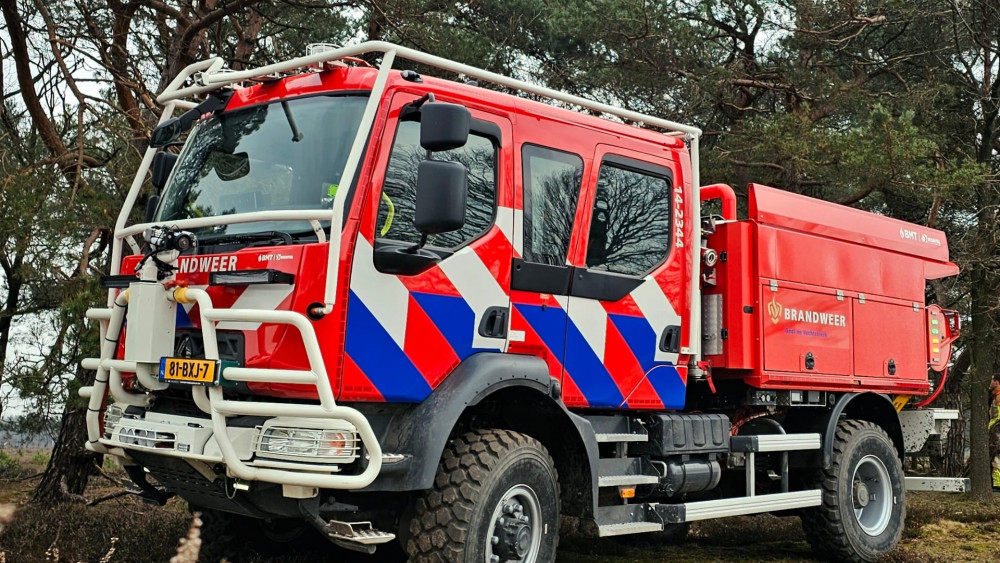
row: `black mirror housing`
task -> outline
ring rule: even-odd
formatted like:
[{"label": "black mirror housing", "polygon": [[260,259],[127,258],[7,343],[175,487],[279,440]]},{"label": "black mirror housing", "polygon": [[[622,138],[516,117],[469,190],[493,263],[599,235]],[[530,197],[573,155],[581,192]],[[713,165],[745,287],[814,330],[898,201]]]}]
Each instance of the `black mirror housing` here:
[{"label": "black mirror housing", "polygon": [[422,148],[429,151],[444,151],[459,148],[465,145],[469,136],[471,120],[471,115],[468,109],[463,105],[439,102],[430,102],[423,105],[420,109],[420,143]]},{"label": "black mirror housing", "polygon": [[164,151],[159,151],[154,157],[151,166],[151,182],[158,194],[163,189],[178,158],[178,155]]},{"label": "black mirror housing", "polygon": [[465,221],[468,178],[468,171],[463,164],[456,162],[426,160],[419,163],[418,172],[414,224],[418,231],[426,235],[455,231],[463,227]]},{"label": "black mirror housing", "polygon": [[172,118],[158,125],[153,131],[150,138],[150,146],[156,148],[160,148],[165,146],[171,142],[177,139],[184,130],[184,125],[181,116],[177,118]]}]

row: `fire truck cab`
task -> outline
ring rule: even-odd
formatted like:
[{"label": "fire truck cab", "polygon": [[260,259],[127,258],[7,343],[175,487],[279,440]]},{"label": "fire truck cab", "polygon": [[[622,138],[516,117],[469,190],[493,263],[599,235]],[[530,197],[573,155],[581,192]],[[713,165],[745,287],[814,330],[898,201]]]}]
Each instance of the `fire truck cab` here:
[{"label": "fire truck cab", "polygon": [[[891,549],[901,537],[906,493],[901,459],[943,429],[933,411],[906,404],[932,392],[927,369],[944,370],[959,328],[957,315],[924,302],[925,281],[956,274],[942,232],[756,185],[749,186],[748,218],[738,219],[735,193],[726,185],[702,186],[698,175],[699,129],[568,95],[391,44],[363,43],[244,72],[226,72],[219,58],[190,65],[159,96],[164,112],[116,227],[108,307],[87,313],[102,324],[102,355],[84,363],[97,371],[96,384],[81,391],[90,402],[88,447],[119,458],[145,497],[160,502],[177,493],[208,520],[270,540],[294,541],[299,525],[312,526],[339,546],[371,553],[381,544],[397,541],[412,561],[553,562],[561,525],[599,537],[643,533],[677,536],[693,521],[742,514],[799,511],[812,545],[842,560],[872,561]],[[155,190],[142,223],[129,222],[149,170]],[[463,77],[455,81],[392,68],[398,59]],[[720,213],[703,216],[702,203],[718,200]],[[355,57],[380,56],[378,68]]]}]

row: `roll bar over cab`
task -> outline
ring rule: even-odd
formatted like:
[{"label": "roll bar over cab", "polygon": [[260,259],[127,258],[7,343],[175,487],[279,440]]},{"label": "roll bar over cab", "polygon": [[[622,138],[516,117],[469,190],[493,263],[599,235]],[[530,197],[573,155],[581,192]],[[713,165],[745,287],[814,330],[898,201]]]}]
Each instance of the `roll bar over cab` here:
[{"label": "roll bar over cab", "polygon": [[[852,511],[848,525],[816,515],[814,540],[848,536],[843,555],[866,560],[888,550],[900,537],[901,457],[940,430],[931,411],[902,407],[931,391],[925,367],[945,368],[958,330],[957,315],[923,303],[924,280],[955,274],[941,232],[756,186],[750,188],[750,218],[737,222],[735,193],[725,185],[699,186],[698,129],[540,87],[391,44],[370,41],[244,72],[226,72],[220,58],[192,64],[157,99],[166,106],[116,225],[107,309],[88,311],[102,329],[102,356],[84,362],[99,375],[81,394],[89,398],[88,448],[119,457],[148,499],[178,493],[199,509],[257,519],[296,518],[313,525],[341,546],[368,551],[397,537],[414,561],[433,560],[439,550],[461,550],[469,561],[550,561],[554,556],[560,513],[600,536],[675,530],[703,518],[823,506],[820,486],[789,477],[799,468],[831,470],[850,463],[856,476],[839,491],[835,508]],[[397,57],[613,118],[595,117],[467,84],[391,70]],[[143,224],[126,224],[149,170],[156,189]],[[868,267],[889,261],[901,276],[850,274],[851,260]],[[813,247],[835,258],[831,268],[794,267]],[[899,337],[872,340],[882,318],[895,318]],[[721,198],[723,214],[701,223],[701,203]],[[193,126],[178,156],[159,149]],[[882,455],[844,459],[859,444]],[[378,69],[354,57],[381,53]]]}]

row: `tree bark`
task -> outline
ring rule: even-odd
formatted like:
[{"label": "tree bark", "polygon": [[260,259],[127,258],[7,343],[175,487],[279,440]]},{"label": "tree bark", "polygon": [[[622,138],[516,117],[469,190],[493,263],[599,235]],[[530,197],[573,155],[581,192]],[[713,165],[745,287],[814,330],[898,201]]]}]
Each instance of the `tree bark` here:
[{"label": "tree bark", "polygon": [[[90,476],[94,471],[94,464],[102,464],[103,456],[85,449],[84,445],[87,440],[87,429],[85,420],[87,408],[81,401],[70,398],[67,402],[62,416],[59,434],[46,469],[38,486],[30,499],[31,504],[47,506],[56,504],[81,496],[86,488]],[[82,383],[87,380],[86,384],[92,384],[94,374],[78,366],[76,376]]]},{"label": "tree bark", "polygon": [[[991,277],[982,265],[977,265],[972,273],[971,312],[973,341],[971,342],[972,366],[969,374],[970,412],[970,443],[969,476],[971,480],[971,494],[974,500],[982,502],[992,502],[992,480],[989,453],[989,434],[988,430],[990,393],[989,388],[990,382],[997,371],[997,354],[994,336],[996,332],[992,306],[995,301]],[[983,229],[989,228],[992,223],[985,218],[991,213],[982,212],[980,216],[979,235],[984,237]]]}]

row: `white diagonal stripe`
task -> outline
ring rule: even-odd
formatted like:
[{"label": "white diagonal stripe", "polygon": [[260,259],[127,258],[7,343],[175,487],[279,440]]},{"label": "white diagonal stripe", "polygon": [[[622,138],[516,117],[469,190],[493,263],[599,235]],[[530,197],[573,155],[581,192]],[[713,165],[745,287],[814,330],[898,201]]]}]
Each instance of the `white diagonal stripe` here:
[{"label": "white diagonal stripe", "polygon": [[659,347],[659,340],[662,336],[664,329],[668,326],[681,324],[681,320],[657,282],[651,277],[647,277],[631,294],[638,307],[653,329],[656,340],[653,345],[655,351],[654,360],[659,362],[666,361],[676,364],[679,354],[663,352]]},{"label": "white diagonal stripe", "polygon": [[409,302],[409,291],[396,276],[379,273],[374,266],[372,245],[363,237],[359,236],[356,244],[350,286],[381,326],[385,329],[396,344],[402,349],[405,341],[406,325]]},{"label": "white diagonal stripe", "polygon": [[568,314],[571,320],[600,360],[604,362],[607,328],[607,314],[600,301],[592,299],[576,298],[571,298],[568,307]]},{"label": "white diagonal stripe", "polygon": [[[236,300],[229,309],[249,309],[273,311],[278,309],[281,303],[292,293],[294,286],[286,284],[277,284],[273,285],[250,285]],[[223,321],[216,326],[217,329],[232,330],[257,330],[260,326],[261,322]]]},{"label": "white diagonal stripe", "polygon": [[483,315],[488,308],[494,306],[509,306],[509,298],[492,274],[479,257],[470,247],[465,247],[438,265],[475,313],[475,323],[468,329],[473,331],[473,347],[482,348],[505,348],[505,341],[497,338],[487,338],[479,335],[478,329]]}]

